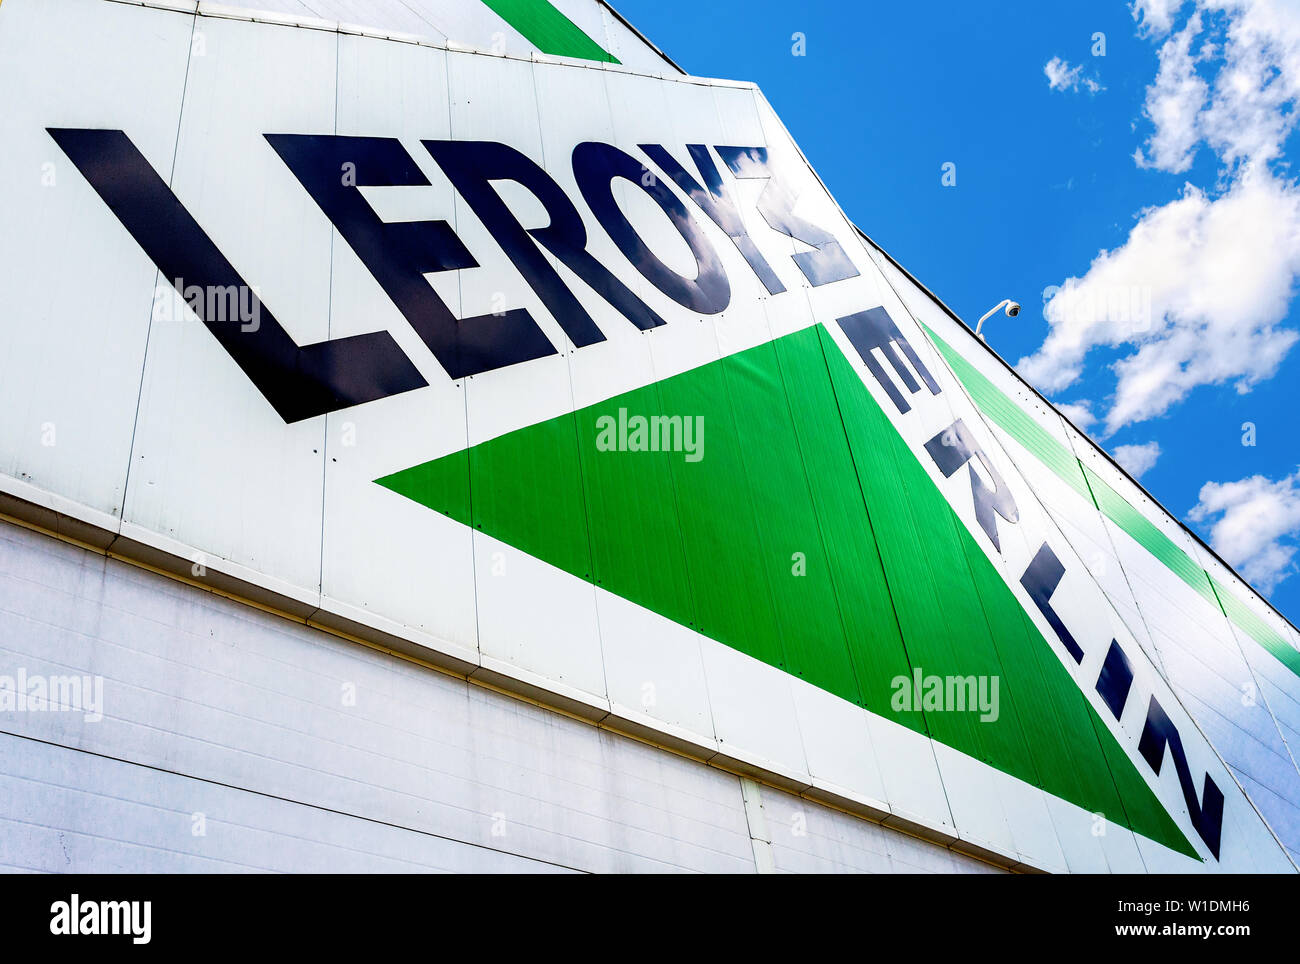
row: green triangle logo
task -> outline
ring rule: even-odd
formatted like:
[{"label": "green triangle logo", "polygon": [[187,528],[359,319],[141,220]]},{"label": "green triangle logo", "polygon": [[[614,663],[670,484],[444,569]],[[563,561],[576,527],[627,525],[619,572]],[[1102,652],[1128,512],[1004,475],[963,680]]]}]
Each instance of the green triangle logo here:
[{"label": "green triangle logo", "polygon": [[[823,327],[818,325],[655,383],[380,479],[379,484],[663,616],[921,733],[1186,855],[1198,856],[972,537]],[[894,710],[895,681],[918,668],[928,675],[998,677],[1000,707],[996,721],[981,722],[978,713]]]}]

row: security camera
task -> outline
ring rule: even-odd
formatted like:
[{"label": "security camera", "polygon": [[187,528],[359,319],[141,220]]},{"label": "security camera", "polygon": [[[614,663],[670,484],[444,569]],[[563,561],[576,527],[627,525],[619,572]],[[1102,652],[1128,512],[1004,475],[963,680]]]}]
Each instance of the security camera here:
[{"label": "security camera", "polygon": [[1021,305],[1009,299],[1004,299],[982,316],[979,320],[976,326],[975,331],[976,336],[983,340],[982,328],[984,323],[1000,309],[1004,309],[1007,316],[1013,318],[1017,316],[1021,309]]}]

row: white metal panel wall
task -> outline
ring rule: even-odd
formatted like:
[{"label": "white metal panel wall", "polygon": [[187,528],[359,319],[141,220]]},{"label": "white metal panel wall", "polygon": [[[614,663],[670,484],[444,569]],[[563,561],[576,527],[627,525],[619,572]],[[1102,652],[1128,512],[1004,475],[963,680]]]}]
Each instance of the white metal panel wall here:
[{"label": "white metal panel wall", "polygon": [[[122,7],[96,0],[68,0],[55,4],[11,3],[0,34],[0,90],[7,92],[0,116],[0,141],[5,145],[0,197],[5,227],[0,233],[0,289],[4,295],[5,322],[0,325],[0,357],[9,361],[0,382],[0,474],[11,480],[10,491],[49,493],[45,501],[72,500],[111,522],[121,511],[157,270],[139,254],[123,229],[45,131],[47,127],[99,126],[108,114],[133,132],[136,144],[165,174],[171,170],[194,17],[144,9],[125,15]],[[52,108],[43,98],[19,94],[65,90],[79,91]],[[33,271],[33,262],[61,265],[57,276]],[[136,55],[124,59],[120,53],[129,46]],[[92,323],[110,317],[113,324]]]},{"label": "white metal panel wall", "polygon": [[[729,774],[10,524],[0,522],[0,674],[102,676],[102,721],[72,712],[5,712],[0,720],[0,863],[2,869],[81,872],[238,871],[354,872],[607,870],[752,872],[756,867],[738,779]],[[914,869],[984,870],[979,862],[809,802],[781,795],[782,806],[799,808],[811,832],[782,842],[792,864],[815,869],[888,870],[832,851],[835,866],[817,862],[829,836],[855,849],[873,845]]]},{"label": "white metal panel wall", "polygon": [[[606,695],[595,588],[480,531],[474,532],[481,658],[485,668],[513,670],[538,680],[552,679],[578,701],[602,703]],[[572,145],[608,128],[609,112],[603,93],[602,70],[572,69],[453,52],[450,57],[452,135],[455,139],[505,142],[543,165],[566,171]],[[457,230],[482,267],[460,271],[460,317],[471,317],[503,308],[526,307],[558,352],[523,365],[482,373],[465,380],[469,442],[473,446],[529,424],[571,412],[575,408],[568,364],[572,349],[562,329],[467,204],[458,203]],[[548,222],[537,201],[516,184],[500,188],[527,227],[542,227]],[[552,110],[556,101],[572,104],[574,85],[584,84],[589,111]],[[561,116],[585,127],[583,135],[566,141]],[[470,494],[493,483],[477,477],[470,463]],[[560,84],[559,90],[546,85],[549,78]],[[570,198],[577,190],[565,185]]]},{"label": "white metal panel wall", "polygon": [[[148,543],[158,536],[197,550],[204,565],[208,555],[269,575],[315,599],[319,591],[321,507],[325,433],[321,419],[288,424],[268,414],[268,405],[207,329],[177,301],[175,318],[152,322],[132,449],[131,474],[123,516],[125,533]],[[175,194],[300,345],[326,340],[330,333],[331,228],[263,138],[263,132],[333,130],[338,34],[206,17],[196,32],[204,41],[191,52],[171,187]],[[249,463],[275,466],[274,472],[250,479]],[[266,97],[264,92],[293,86],[292,98]],[[157,169],[167,171],[170,152],[149,159]]]},{"label": "white metal panel wall", "polygon": [[[428,644],[472,665],[478,659],[473,540],[469,531],[432,511],[415,518],[401,509],[403,500],[374,481],[408,466],[413,448],[430,457],[467,447],[464,380],[452,381],[348,243],[337,232],[292,177],[288,189],[313,207],[303,215],[332,240],[325,255],[329,271],[328,334],[333,339],[386,329],[429,383],[423,390],[393,397],[391,406],[358,406],[330,414],[325,418],[321,593],[322,618],[339,617]],[[387,220],[457,220],[454,190],[418,145],[419,139],[449,136],[447,53],[443,50],[342,34],[338,40],[336,121],[321,129],[349,136],[398,138],[431,183],[421,187],[363,187],[368,202]],[[456,278],[451,272],[433,277],[438,290],[453,308],[459,308]],[[282,126],[281,132],[312,132],[312,128],[299,124]],[[266,145],[261,148],[278,165],[279,161]]]},{"label": "white metal panel wall", "polygon": [[562,872],[567,868],[430,834],[413,832],[379,822],[119,760],[0,733],[1,787],[4,799],[0,821],[0,868],[7,872],[86,873],[275,873]]},{"label": "white metal panel wall", "polygon": [[[1166,676],[1235,775],[1269,787],[1269,794],[1251,794],[1257,807],[1291,850],[1297,849],[1295,803],[1300,801],[1300,784],[1292,760],[1265,699],[1248,698],[1254,679],[1241,646],[1260,651],[1259,644],[1237,632],[1216,603],[1191,588],[1110,519],[1105,518],[1122,568],[1137,589],[1142,618],[1150,630]],[[1201,568],[1214,561],[1170,518],[1159,512],[1134,484],[1100,456],[1093,445],[1076,434],[1076,449],[1084,462]]]},{"label": "white metal panel wall", "polygon": [[860,820],[838,811],[808,807],[808,801],[779,790],[763,787],[761,796],[765,822],[776,870],[782,873],[997,873],[996,868],[973,861],[959,854],[937,848],[931,843]]},{"label": "white metal panel wall", "polygon": [[[218,4],[202,3],[199,8],[205,12],[269,20],[278,18],[333,22],[369,30],[381,35],[420,37],[501,54],[527,57],[538,48],[480,0],[240,0]],[[674,74],[678,72],[656,49],[618,19],[607,5],[591,0],[556,0],[550,3],[590,38],[628,67],[649,72]]]},{"label": "white metal panel wall", "polygon": [[[87,723],[78,713],[6,713],[3,727],[22,750],[6,768],[14,776],[46,754],[39,740],[75,749],[83,757],[117,757],[139,766],[179,774],[200,798],[176,804],[186,817],[173,831],[161,826],[152,837],[158,847],[175,833],[180,852],[206,845],[256,867],[258,848],[234,854],[220,827],[239,818],[213,806],[210,784],[229,784],[261,798],[284,798],[325,832],[325,810],[507,853],[583,870],[749,870],[752,860],[737,781],[726,774],[463,682],[6,524],[0,530],[4,672],[96,674],[104,678],[104,721]],[[48,839],[37,833],[3,837],[10,852],[0,862],[20,864],[47,858]],[[92,792],[98,778],[89,760],[64,770],[67,789]],[[190,812],[204,812],[211,828],[206,840],[188,841]],[[113,825],[70,802],[79,819],[106,835]],[[268,805],[259,819],[271,823],[277,806]]]},{"label": "white metal panel wall", "polygon": [[[448,38],[429,17],[422,15],[417,6],[405,0],[248,0],[244,2],[213,3],[203,0],[197,5],[205,14],[274,21],[332,22],[370,28],[382,33],[420,36],[444,41]],[[189,0],[189,6],[195,7],[193,0]]]}]

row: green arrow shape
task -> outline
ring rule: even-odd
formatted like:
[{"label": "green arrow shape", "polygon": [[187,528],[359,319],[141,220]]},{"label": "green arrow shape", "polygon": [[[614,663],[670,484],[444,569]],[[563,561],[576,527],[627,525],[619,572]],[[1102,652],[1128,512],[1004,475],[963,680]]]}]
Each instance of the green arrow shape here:
[{"label": "green arrow shape", "polygon": [[[823,327],[818,325],[598,403],[387,476],[379,484],[702,634],[787,672],[1189,856],[1197,855],[986,556]],[[923,711],[900,705],[893,682],[916,669],[925,675],[998,678],[998,719],[983,722],[979,711]],[[636,431],[637,417],[658,417],[658,452]]]}]

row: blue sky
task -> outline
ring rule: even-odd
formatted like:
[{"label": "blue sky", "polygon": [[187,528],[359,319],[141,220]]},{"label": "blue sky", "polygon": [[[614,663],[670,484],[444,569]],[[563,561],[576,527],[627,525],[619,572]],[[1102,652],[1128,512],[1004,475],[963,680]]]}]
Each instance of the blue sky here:
[{"label": "blue sky", "polygon": [[[1300,299],[1292,298],[1300,268],[1300,193],[1289,165],[1300,87],[1300,4],[1287,0],[1139,0],[1135,11],[1124,2],[857,4],[722,0],[689,8],[659,0],[615,0],[620,11],[690,73],[756,81],[850,217],[970,324],[1005,296],[1024,303],[1020,318],[989,321],[989,342],[1054,401],[1089,405],[1089,433],[1133,468],[1153,495],[1213,545],[1295,622],[1300,620],[1300,580],[1294,556],[1300,537],[1300,344]],[[1045,306],[1044,289],[1081,279]],[[956,186],[942,185],[943,163],[956,164]],[[1243,423],[1254,423],[1254,446],[1243,444]],[[805,55],[792,53],[796,32],[805,36]]]}]

